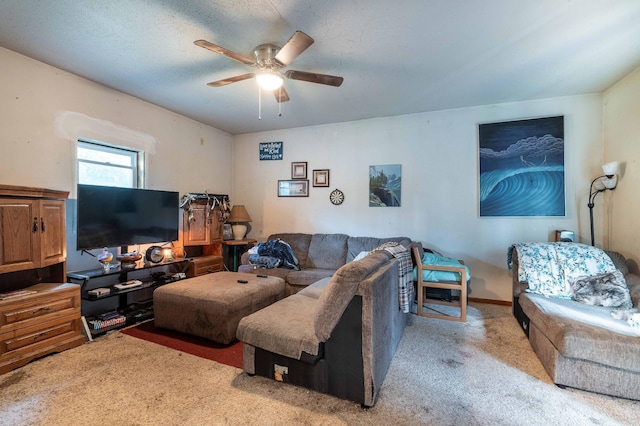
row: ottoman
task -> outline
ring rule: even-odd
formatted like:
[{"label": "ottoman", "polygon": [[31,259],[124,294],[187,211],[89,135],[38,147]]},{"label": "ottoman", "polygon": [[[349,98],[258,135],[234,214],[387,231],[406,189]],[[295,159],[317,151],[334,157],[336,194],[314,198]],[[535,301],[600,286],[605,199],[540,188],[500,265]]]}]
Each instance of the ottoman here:
[{"label": "ottoman", "polygon": [[[187,279],[161,286],[154,291],[154,322],[157,327],[168,329],[209,339],[226,345],[236,339],[236,332],[239,321],[244,317],[265,307],[283,298],[285,294],[285,283],[283,279],[271,276],[263,278],[253,274],[237,273],[224,271]],[[248,283],[239,283],[238,280],[244,280]]]}]

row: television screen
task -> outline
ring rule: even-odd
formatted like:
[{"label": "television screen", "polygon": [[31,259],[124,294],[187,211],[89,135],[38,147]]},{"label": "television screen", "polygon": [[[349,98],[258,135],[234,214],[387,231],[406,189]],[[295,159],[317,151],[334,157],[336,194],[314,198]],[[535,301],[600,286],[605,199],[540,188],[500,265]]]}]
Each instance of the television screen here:
[{"label": "television screen", "polygon": [[85,185],[78,185],[77,198],[77,250],[83,250],[107,247],[113,247],[173,241],[178,240],[179,212],[179,196],[178,192]]}]

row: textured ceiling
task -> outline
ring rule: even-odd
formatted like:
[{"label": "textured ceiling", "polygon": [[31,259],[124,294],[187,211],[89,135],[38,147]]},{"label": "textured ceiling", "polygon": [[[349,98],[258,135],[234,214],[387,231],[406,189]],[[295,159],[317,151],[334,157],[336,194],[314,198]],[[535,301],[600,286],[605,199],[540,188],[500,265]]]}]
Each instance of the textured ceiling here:
[{"label": "textured ceiling", "polygon": [[[640,0],[413,0],[391,1],[367,0],[322,1],[314,0],[116,0],[97,2],[93,0],[0,0],[0,42],[1,46],[145,100],[230,133],[235,134],[532,99],[601,92],[640,65]],[[284,82],[291,100],[282,104],[282,116],[278,116],[278,106],[270,92],[262,96],[262,120],[258,120],[258,89],[253,79],[218,88],[207,87],[208,82],[250,72],[252,68],[194,45],[194,40],[203,39],[250,57],[255,46],[264,43],[283,45],[296,30],[304,31],[316,41],[286,68],[345,77],[341,88],[290,80]]]}]

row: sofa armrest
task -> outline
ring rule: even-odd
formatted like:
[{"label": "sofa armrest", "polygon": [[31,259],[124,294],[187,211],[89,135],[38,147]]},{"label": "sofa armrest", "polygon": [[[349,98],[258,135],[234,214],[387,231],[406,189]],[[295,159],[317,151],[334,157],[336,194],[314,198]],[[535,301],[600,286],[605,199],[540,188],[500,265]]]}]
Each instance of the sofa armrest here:
[{"label": "sofa armrest", "polygon": [[633,273],[628,273],[630,274],[625,275],[625,280],[631,296],[632,303],[634,308],[640,308],[640,276]]},{"label": "sofa armrest", "polygon": [[517,254],[517,250],[513,250],[512,259],[512,286],[513,296],[514,300],[518,298],[521,293],[525,292],[528,287],[528,283],[523,283],[519,282],[518,271],[519,267],[519,263]]}]

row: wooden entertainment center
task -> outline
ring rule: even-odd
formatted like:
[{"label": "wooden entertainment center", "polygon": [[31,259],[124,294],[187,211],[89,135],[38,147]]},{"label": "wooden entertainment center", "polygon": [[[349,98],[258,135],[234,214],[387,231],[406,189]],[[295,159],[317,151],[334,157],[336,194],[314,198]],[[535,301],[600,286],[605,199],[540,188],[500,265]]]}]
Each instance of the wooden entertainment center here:
[{"label": "wooden entertainment center", "polygon": [[58,352],[83,344],[85,340],[81,333],[80,312],[80,289],[78,285],[66,284],[66,253],[65,200],[68,196],[68,192],[40,188],[0,185],[0,375],[25,364],[32,360],[54,352]]},{"label": "wooden entertainment center", "polygon": [[196,198],[183,207],[182,242],[185,251],[185,255],[192,258],[192,262],[187,271],[187,277],[193,277],[214,272],[222,271],[224,267],[222,248],[223,242],[223,232],[224,222],[222,218],[222,208],[219,204],[211,209],[213,197],[229,199],[226,195],[211,195],[211,199],[205,198]]}]

